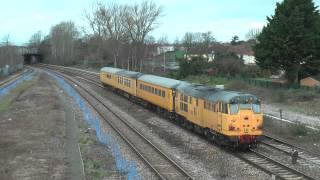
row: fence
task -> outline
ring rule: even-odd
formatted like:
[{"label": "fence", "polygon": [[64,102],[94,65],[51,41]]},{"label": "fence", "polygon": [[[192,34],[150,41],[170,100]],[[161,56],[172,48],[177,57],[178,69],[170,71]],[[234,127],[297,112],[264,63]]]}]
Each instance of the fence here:
[{"label": "fence", "polygon": [[23,63],[22,63],[15,65],[12,66],[8,65],[3,66],[5,67],[0,67],[0,77],[4,77],[9,75],[17,71],[22,70],[23,66]]},{"label": "fence", "polygon": [[19,52],[19,47],[15,46],[10,46],[10,45],[8,46],[1,46],[0,49],[0,77],[7,76],[23,68],[23,57]]},{"label": "fence", "polygon": [[269,88],[282,89],[297,89],[314,90],[320,90],[320,87],[310,87],[302,86],[299,84],[291,84],[280,82],[275,82],[266,80],[254,79],[248,79],[244,81],[248,82],[247,83],[252,85],[257,86]]}]

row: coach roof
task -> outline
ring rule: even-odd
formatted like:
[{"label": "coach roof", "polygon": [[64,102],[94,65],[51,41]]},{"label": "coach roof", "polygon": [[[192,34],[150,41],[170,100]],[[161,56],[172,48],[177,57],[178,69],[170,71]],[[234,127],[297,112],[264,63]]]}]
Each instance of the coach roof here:
[{"label": "coach roof", "polygon": [[143,75],[142,73],[138,72],[123,70],[121,71],[116,72],[116,74],[122,76],[130,78],[136,79]]},{"label": "coach roof", "polygon": [[182,82],[177,88],[177,90],[186,95],[195,97],[204,99],[209,95],[215,93],[219,91],[221,91],[221,89],[214,88],[206,86],[199,84],[193,84],[186,82]]},{"label": "coach roof", "polygon": [[191,84],[185,82],[178,86],[177,90],[186,95],[203,99],[209,101],[213,102],[234,103],[245,103],[250,101],[252,102],[256,102],[259,100],[256,96],[249,94],[239,92],[222,90],[223,89],[214,88],[202,85],[196,84]]},{"label": "coach roof", "polygon": [[169,78],[162,77],[153,75],[151,75],[145,74],[147,75],[143,75],[137,79],[140,81],[141,81],[152,84],[157,85],[162,87],[175,89],[182,81],[177,80]]},{"label": "coach roof", "polygon": [[100,71],[102,72],[106,72],[114,74],[117,72],[122,71],[124,70],[122,69],[110,67],[103,67]]}]

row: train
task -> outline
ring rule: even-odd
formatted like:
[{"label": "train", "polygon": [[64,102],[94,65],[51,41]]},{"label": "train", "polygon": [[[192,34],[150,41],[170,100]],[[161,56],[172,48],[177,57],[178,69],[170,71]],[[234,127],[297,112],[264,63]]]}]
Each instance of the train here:
[{"label": "train", "polygon": [[125,96],[132,101],[134,101],[150,108],[169,119],[177,122],[188,129],[200,133],[212,141],[218,144],[235,148],[242,147],[254,147],[263,133],[263,113],[261,107],[261,100],[254,95],[245,93],[225,90],[220,88],[215,88],[199,84],[196,84],[169,78],[111,67],[103,67],[100,71],[100,80],[102,84],[109,87]]}]

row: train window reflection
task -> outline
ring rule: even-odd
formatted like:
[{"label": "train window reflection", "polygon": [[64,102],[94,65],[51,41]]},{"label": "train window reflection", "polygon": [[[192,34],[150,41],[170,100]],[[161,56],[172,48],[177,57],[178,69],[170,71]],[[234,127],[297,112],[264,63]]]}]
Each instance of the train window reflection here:
[{"label": "train window reflection", "polygon": [[261,109],[260,104],[252,104],[252,108],[255,114],[256,113],[261,113]]},{"label": "train window reflection", "polygon": [[240,109],[251,109],[251,104],[240,104]]},{"label": "train window reflection", "polygon": [[238,104],[231,104],[230,107],[230,114],[237,114],[239,110],[239,108]]}]

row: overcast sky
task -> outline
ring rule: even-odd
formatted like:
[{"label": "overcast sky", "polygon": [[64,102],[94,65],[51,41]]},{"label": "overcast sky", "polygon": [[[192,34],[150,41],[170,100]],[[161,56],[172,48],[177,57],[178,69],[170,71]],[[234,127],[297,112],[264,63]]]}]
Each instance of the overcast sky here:
[{"label": "overcast sky", "polygon": [[[185,32],[197,32],[212,31],[215,38],[219,41],[230,41],[232,36],[237,35],[243,40],[247,31],[253,28],[261,28],[266,22],[266,16],[271,16],[274,12],[276,3],[282,0],[155,0],[153,1],[162,6],[164,15],[160,20],[160,27],[151,33],[157,38],[163,36],[167,36],[170,41],[172,41],[183,36]],[[82,27],[86,26],[83,16],[85,10],[89,10],[95,0],[1,0],[0,13],[0,40],[8,33],[12,42],[18,44],[27,43],[31,35],[40,30],[45,34],[49,34],[50,27],[62,21],[70,20],[75,22],[78,27]],[[100,2],[106,2],[131,3],[140,2],[143,0],[106,0]],[[320,4],[320,0],[314,0],[318,7]]]}]

